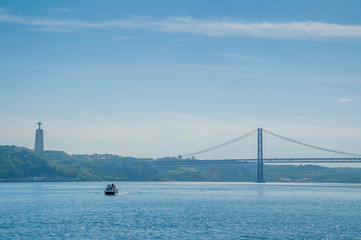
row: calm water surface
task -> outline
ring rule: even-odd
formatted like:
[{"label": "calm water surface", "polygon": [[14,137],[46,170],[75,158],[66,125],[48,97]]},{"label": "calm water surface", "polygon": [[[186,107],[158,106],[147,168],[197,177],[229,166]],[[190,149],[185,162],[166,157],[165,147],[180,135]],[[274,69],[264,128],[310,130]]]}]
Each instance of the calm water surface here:
[{"label": "calm water surface", "polygon": [[104,196],[103,191],[107,183],[103,182],[79,183],[0,183],[0,239],[164,239],[361,239],[361,185],[283,184],[221,183],[151,183],[115,182],[121,193],[115,196]]}]

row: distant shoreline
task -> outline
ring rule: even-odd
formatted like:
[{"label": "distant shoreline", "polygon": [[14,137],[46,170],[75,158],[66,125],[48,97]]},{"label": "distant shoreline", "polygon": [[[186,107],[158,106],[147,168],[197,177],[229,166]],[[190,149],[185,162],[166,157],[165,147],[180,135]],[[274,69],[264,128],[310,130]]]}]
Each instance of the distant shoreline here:
[{"label": "distant shoreline", "polygon": [[88,180],[90,181],[0,181],[0,185],[2,183],[92,183],[90,182],[97,183],[107,183],[111,182],[116,183],[137,183],[141,184],[141,183],[145,184],[149,183],[150,184],[162,184],[162,183],[166,184],[170,183],[179,184],[187,183],[185,184],[209,184],[220,185],[224,184],[229,185],[267,185],[288,185],[303,186],[301,185],[310,186],[320,185],[325,186],[342,186],[346,185],[355,186],[360,186],[361,188],[361,183],[333,182],[266,182],[262,183],[252,182],[230,182],[218,181],[220,182],[214,181],[114,181],[110,180],[108,181],[104,180],[100,181],[94,181]]},{"label": "distant shoreline", "polygon": [[[139,159],[131,157],[123,157],[116,155],[107,154],[79,155],[70,155],[61,151],[44,151],[38,152],[26,148],[13,146],[0,146],[0,182],[106,182],[112,181],[133,182],[209,182],[247,183],[256,181],[256,175],[257,167],[255,163],[230,164],[202,164],[198,165],[190,164],[186,165],[174,164],[165,165],[163,164],[156,165],[144,164],[144,159]],[[289,165],[265,164],[264,168],[265,180],[269,183],[342,183],[361,184],[361,168],[343,167],[336,167],[332,168],[318,165]],[[172,163],[180,160],[175,157],[167,157],[160,159],[152,159],[152,161],[168,162]]]}]

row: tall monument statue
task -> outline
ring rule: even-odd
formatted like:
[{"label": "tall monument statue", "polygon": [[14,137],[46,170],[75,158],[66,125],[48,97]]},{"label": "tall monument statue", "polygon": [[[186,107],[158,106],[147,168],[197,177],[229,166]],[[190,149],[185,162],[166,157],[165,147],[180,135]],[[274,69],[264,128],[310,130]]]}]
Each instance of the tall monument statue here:
[{"label": "tall monument statue", "polygon": [[39,125],[38,129],[36,129],[35,144],[34,150],[37,151],[44,151],[44,142],[43,133],[43,129],[41,129],[41,127],[42,123],[40,122],[36,123]]}]

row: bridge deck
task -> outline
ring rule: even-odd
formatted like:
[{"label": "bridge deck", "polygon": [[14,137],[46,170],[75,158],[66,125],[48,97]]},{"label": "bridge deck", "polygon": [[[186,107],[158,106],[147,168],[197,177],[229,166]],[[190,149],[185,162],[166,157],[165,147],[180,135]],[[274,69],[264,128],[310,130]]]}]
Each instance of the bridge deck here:
[{"label": "bridge deck", "polygon": [[[252,163],[257,163],[257,159],[236,159],[214,160],[198,160],[184,159],[186,160],[166,161],[159,161],[155,160],[153,161],[149,161],[137,162],[140,163],[155,165],[194,165],[211,164],[209,165],[216,164],[229,164]],[[264,163],[361,163],[361,158],[273,158],[271,159],[267,158],[263,158]]]}]

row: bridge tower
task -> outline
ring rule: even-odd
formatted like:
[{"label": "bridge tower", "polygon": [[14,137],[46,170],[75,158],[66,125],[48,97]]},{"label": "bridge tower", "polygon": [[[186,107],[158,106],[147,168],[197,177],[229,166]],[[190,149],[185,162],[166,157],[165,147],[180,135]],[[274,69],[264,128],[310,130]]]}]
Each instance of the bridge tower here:
[{"label": "bridge tower", "polygon": [[257,151],[257,180],[256,182],[262,183],[266,182],[264,181],[263,168],[263,132],[262,128],[258,128],[257,132],[258,132],[258,138]]}]

